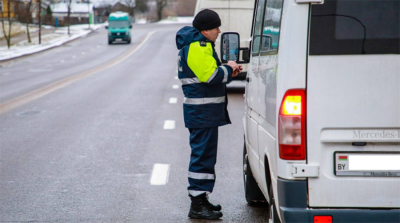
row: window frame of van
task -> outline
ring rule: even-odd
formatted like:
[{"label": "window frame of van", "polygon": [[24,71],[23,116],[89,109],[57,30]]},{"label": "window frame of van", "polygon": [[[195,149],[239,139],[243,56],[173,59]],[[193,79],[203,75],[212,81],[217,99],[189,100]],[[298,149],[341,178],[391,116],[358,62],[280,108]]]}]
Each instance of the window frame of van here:
[{"label": "window frame of van", "polygon": [[[278,41],[277,40],[278,44],[276,49],[269,50],[263,51],[262,52],[261,39],[263,38],[260,38],[260,45],[259,52],[260,56],[263,56],[274,55],[278,54],[279,48],[281,25],[282,25],[281,21],[282,19],[283,5],[284,0],[276,0],[279,1],[282,3],[281,6],[281,8],[279,24],[279,28]],[[265,26],[264,28],[265,17],[267,13],[267,10],[268,2],[272,0],[267,0],[265,5],[264,14],[262,25],[262,30],[264,30]]]},{"label": "window frame of van", "polygon": [[[255,20],[256,10],[253,10],[253,19],[251,28],[250,32],[252,37],[254,26]],[[256,0],[254,1],[254,5],[253,9],[257,9],[256,8],[258,2],[258,0]]]},{"label": "window frame of van", "polygon": [[[253,23],[254,23],[252,33],[252,38],[251,55],[254,56],[259,56],[260,54],[260,46],[257,52],[253,52],[255,42],[254,40],[256,24],[257,16],[257,12],[258,6],[260,2],[260,0],[257,0],[256,7],[253,9],[255,10],[254,14],[254,18]],[[264,3],[264,5],[262,15],[261,27],[263,28],[264,23],[264,19],[266,7],[267,0],[265,0]],[[259,41],[259,46],[261,45],[261,37]]]}]

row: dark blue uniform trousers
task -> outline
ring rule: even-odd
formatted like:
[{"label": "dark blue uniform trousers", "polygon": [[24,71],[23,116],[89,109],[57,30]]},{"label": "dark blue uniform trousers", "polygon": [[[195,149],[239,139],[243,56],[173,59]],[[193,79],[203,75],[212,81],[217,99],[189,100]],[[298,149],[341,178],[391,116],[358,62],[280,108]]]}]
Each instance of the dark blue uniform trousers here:
[{"label": "dark blue uniform trousers", "polygon": [[212,193],[215,182],[215,172],[214,167],[216,163],[217,156],[218,134],[218,127],[213,128],[189,128],[190,136],[191,155],[190,159],[188,180],[189,184],[188,190],[189,194],[193,196],[197,196],[204,193]]}]

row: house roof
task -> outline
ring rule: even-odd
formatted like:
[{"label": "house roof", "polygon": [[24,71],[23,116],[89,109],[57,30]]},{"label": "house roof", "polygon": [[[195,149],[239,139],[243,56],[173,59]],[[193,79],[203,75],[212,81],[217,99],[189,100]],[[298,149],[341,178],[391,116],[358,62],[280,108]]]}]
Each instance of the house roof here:
[{"label": "house roof", "polygon": [[[78,3],[72,2],[71,5],[71,13],[84,13],[93,12],[93,5],[92,3],[86,4],[88,3]],[[53,13],[66,13],[68,12],[67,3],[54,3],[56,4],[52,4],[51,7]]]}]

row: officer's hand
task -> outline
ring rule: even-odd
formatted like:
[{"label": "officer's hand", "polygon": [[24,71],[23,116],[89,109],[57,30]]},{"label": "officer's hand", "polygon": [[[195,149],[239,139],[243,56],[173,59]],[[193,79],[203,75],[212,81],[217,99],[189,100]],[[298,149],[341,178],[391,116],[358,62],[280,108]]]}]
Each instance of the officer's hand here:
[{"label": "officer's hand", "polygon": [[227,65],[231,67],[234,72],[236,71],[234,70],[237,70],[239,66],[236,62],[237,61],[228,61]]},{"label": "officer's hand", "polygon": [[243,69],[244,68],[240,65],[239,64],[237,69],[233,71],[232,76],[233,77],[237,76]]}]

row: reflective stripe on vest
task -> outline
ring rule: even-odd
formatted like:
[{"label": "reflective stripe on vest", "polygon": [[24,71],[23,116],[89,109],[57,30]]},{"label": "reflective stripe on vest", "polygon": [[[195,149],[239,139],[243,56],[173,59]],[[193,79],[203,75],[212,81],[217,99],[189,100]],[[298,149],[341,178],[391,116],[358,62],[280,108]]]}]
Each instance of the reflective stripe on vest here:
[{"label": "reflective stripe on vest", "polygon": [[218,68],[216,68],[212,75],[210,77],[207,81],[207,83],[210,83],[214,78],[218,72]]},{"label": "reflective stripe on vest", "polygon": [[189,178],[203,180],[213,180],[215,179],[215,175],[213,174],[204,173],[200,173],[190,172],[189,170],[188,176]]},{"label": "reflective stripe on vest", "polygon": [[201,83],[197,77],[193,78],[185,78],[179,79],[182,85],[186,85],[191,84]]},{"label": "reflective stripe on vest", "polygon": [[224,71],[224,78],[222,82],[222,83],[226,83],[227,82],[229,73],[228,72],[225,66],[220,66]]},{"label": "reflective stripe on vest", "polygon": [[225,96],[220,96],[222,97],[218,97],[202,98],[187,98],[185,97],[183,101],[184,104],[200,105],[205,104],[222,103],[226,102],[225,101]]}]

